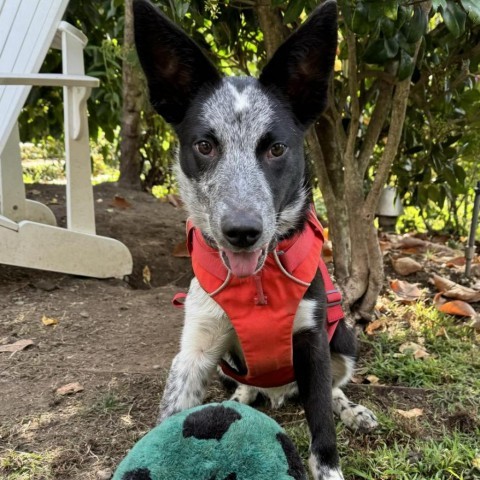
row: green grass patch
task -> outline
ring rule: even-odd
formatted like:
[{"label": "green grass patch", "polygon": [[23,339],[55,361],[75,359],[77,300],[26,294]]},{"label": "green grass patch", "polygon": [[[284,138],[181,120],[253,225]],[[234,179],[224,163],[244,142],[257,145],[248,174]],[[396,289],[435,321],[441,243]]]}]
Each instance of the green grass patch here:
[{"label": "green grass patch", "polygon": [[[476,396],[480,404],[480,351],[475,331],[464,323],[439,312],[435,308],[419,304],[407,307],[398,307],[401,317],[409,319],[407,323],[393,319],[391,324],[399,323],[398,327],[371,337],[364,335],[362,339],[370,348],[365,365],[369,373],[379,377],[381,383],[421,388],[437,389],[441,386],[443,394],[445,388],[467,396]],[[416,359],[411,352],[400,353],[401,346],[409,341],[420,344],[430,356],[422,359]]]},{"label": "green grass patch", "polygon": [[[376,374],[382,387],[366,386],[358,389],[360,402],[376,413],[379,423],[378,429],[370,434],[353,433],[337,421],[338,448],[345,480],[480,480],[480,365],[479,336],[468,324],[420,303],[403,307],[393,302],[389,305],[386,331],[362,336],[364,354],[359,365],[360,375]],[[309,433],[305,421],[296,421],[282,425],[297,447],[306,465],[309,454]],[[407,342],[416,342],[430,355],[417,360],[411,352],[400,353],[400,347]],[[405,418],[397,410],[408,410],[419,407],[424,412],[415,418]]]},{"label": "green grass patch", "polygon": [[51,452],[44,453],[24,452],[11,449],[3,451],[0,455],[0,478],[7,480],[22,480],[45,479],[52,478],[51,464],[54,456]]},{"label": "green grass patch", "polygon": [[398,442],[388,444],[379,438],[373,450],[366,452],[348,448],[343,450],[343,468],[346,478],[377,480],[439,480],[453,479],[472,480],[480,478],[480,471],[474,466],[475,460],[479,454],[478,438],[453,432],[442,437],[433,439]]}]

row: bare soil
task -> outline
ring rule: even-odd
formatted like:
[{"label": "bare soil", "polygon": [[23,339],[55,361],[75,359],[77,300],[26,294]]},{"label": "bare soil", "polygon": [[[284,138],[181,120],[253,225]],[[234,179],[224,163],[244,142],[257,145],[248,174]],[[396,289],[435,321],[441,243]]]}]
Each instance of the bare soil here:
[{"label": "bare soil", "polygon": [[[0,456],[6,455],[7,448],[25,452],[54,452],[53,479],[97,478],[95,472],[115,465],[133,443],[154,424],[165,373],[177,349],[182,323],[182,312],[173,308],[170,301],[174,293],[187,286],[192,275],[189,259],[172,257],[173,247],[183,240],[185,228],[183,211],[142,192],[124,191],[111,184],[104,184],[95,188],[97,230],[99,234],[114,237],[125,243],[131,251],[134,259],[134,272],[126,279],[99,280],[0,265],[0,344],[8,344],[21,339],[33,340],[34,345],[14,354],[0,352]],[[52,185],[34,185],[29,190],[29,197],[49,204],[61,225],[65,223],[65,196],[63,187]],[[56,389],[71,382],[79,382],[84,391],[63,397],[55,393]],[[43,325],[43,316],[59,321],[56,325]],[[123,197],[127,203],[114,201],[115,194]],[[146,266],[151,278],[143,273]]]}]

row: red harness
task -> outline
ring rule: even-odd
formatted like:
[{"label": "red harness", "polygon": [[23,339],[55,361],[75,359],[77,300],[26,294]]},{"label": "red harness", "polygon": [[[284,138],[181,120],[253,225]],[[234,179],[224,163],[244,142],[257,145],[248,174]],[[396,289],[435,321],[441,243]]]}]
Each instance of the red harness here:
[{"label": "red harness", "polygon": [[[224,265],[217,250],[209,246],[205,241],[200,231],[189,222],[187,224],[187,242],[195,275],[203,289],[215,300],[228,316],[238,336],[244,356],[247,369],[246,374],[242,374],[222,360],[221,368],[225,374],[242,383],[259,387],[272,387],[284,385],[294,381],[292,334],[294,318],[301,300],[318,270],[322,275],[327,297],[327,334],[330,341],[339,322],[344,316],[341,304],[341,294],[333,285],[321,255],[324,240],[322,228],[313,210],[309,214],[307,224],[302,232],[290,239],[280,242],[274,250],[268,254],[264,266],[261,271],[251,277],[239,278],[231,274]],[[177,295],[174,300],[174,304],[179,305],[178,298],[183,295]]]}]

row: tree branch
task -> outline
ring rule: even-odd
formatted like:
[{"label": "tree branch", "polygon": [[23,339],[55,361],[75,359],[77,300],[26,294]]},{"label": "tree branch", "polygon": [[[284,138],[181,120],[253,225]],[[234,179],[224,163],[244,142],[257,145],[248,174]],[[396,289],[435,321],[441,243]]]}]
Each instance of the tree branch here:
[{"label": "tree branch", "polygon": [[348,81],[351,106],[351,119],[346,142],[345,155],[346,162],[354,162],[355,154],[355,147],[360,118],[360,113],[359,100],[357,94],[358,85],[355,34],[346,28],[346,37],[348,49]]},{"label": "tree branch", "polygon": [[378,95],[375,107],[367,129],[358,159],[359,170],[361,178],[364,178],[364,176],[374,149],[377,144],[392,102],[392,98],[393,86],[382,80],[379,82]]}]

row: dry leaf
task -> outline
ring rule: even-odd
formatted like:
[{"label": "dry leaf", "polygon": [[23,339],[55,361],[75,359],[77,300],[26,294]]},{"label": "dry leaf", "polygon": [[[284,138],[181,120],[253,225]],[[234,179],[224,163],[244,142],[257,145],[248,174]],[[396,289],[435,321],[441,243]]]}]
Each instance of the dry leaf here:
[{"label": "dry leaf", "polygon": [[124,209],[131,208],[132,206],[125,198],[119,195],[115,195],[113,201],[109,204],[112,206],[116,208]]},{"label": "dry leaf", "polygon": [[380,240],[379,243],[380,248],[381,252],[385,254],[387,252],[392,249],[393,246],[391,242],[387,241],[384,241]]},{"label": "dry leaf", "polygon": [[399,347],[400,354],[401,353],[406,354],[412,354],[415,359],[420,359],[425,358],[430,356],[430,355],[425,349],[423,346],[418,344],[414,342],[407,342],[403,344]]},{"label": "dry leaf", "polygon": [[476,312],[471,306],[471,305],[463,301],[459,300],[452,301],[448,301],[444,303],[437,305],[437,309],[443,313],[453,315],[464,317],[470,317],[472,318],[476,316]]},{"label": "dry leaf", "polygon": [[466,262],[466,258],[463,256],[459,257],[456,257],[451,259],[446,263],[446,267],[450,268],[457,267],[457,266],[460,267],[465,266]]},{"label": "dry leaf", "polygon": [[398,248],[409,248],[422,247],[426,247],[427,243],[425,240],[407,235],[407,236],[402,237],[396,244],[397,249]]},{"label": "dry leaf", "polygon": [[367,379],[370,384],[378,384],[380,380],[379,377],[378,377],[374,375],[369,375],[367,376],[366,377],[366,381]]},{"label": "dry leaf", "polygon": [[48,317],[44,315],[42,317],[42,322],[45,326],[56,325],[58,324],[58,319]]},{"label": "dry leaf", "polygon": [[468,302],[480,302],[480,291],[475,290],[458,284],[450,280],[435,274],[434,273],[432,280],[436,288],[441,292],[443,296],[456,299],[461,300]]},{"label": "dry leaf", "polygon": [[419,271],[423,270],[423,266],[414,260],[407,257],[397,258],[396,260],[392,259],[392,265],[396,273],[400,275],[406,276]]},{"label": "dry leaf", "polygon": [[151,272],[147,264],[143,269],[142,274],[143,278],[143,282],[147,284],[148,285],[150,285],[151,279]]},{"label": "dry leaf", "polygon": [[369,323],[365,329],[365,333],[368,335],[373,335],[375,331],[381,329],[381,331],[385,331],[386,327],[386,321],[383,317],[383,319],[379,319]]},{"label": "dry leaf", "polygon": [[79,383],[77,382],[73,382],[75,383],[70,383],[58,388],[57,387],[56,393],[59,395],[68,395],[80,392],[84,390],[83,386]]},{"label": "dry leaf", "polygon": [[190,257],[189,251],[188,250],[186,241],[182,241],[182,242],[177,243],[174,247],[172,254],[174,257],[181,258],[186,258]]},{"label": "dry leaf", "polygon": [[417,284],[413,284],[405,281],[399,280],[392,280],[390,283],[391,288],[396,295],[398,300],[402,303],[411,303],[417,301],[422,295],[422,291],[418,288]]},{"label": "dry leaf", "polygon": [[412,409],[407,411],[399,409],[395,409],[395,412],[405,418],[415,418],[420,416],[423,415],[423,409],[418,408],[414,408]]},{"label": "dry leaf", "polygon": [[28,347],[28,346],[35,345],[33,341],[29,339],[23,339],[25,340],[20,340],[14,343],[5,345],[0,345],[0,352],[6,352],[15,353],[24,349]]}]

